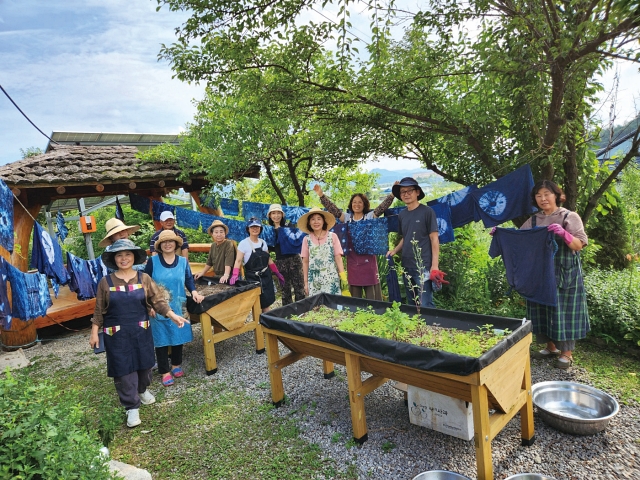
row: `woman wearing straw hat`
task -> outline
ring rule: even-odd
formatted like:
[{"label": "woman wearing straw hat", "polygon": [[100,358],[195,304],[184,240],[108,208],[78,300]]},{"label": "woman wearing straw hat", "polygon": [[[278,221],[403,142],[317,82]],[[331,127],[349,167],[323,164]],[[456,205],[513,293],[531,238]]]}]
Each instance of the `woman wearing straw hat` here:
[{"label": "woman wearing straw hat", "polygon": [[303,264],[303,276],[305,283],[305,292],[308,296],[323,292],[336,295],[341,293],[346,296],[350,296],[348,289],[347,275],[344,269],[342,260],[343,250],[336,235],[329,231],[336,223],[335,217],[330,213],[315,207],[298,219],[297,228],[309,234],[302,245],[301,255]]},{"label": "woman wearing straw hat", "polygon": [[286,221],[284,212],[280,204],[271,204],[267,213],[268,223],[273,226],[276,234],[276,239],[275,246],[268,250],[275,252],[275,263],[278,269],[284,276],[285,282],[282,288],[282,305],[293,303],[292,290],[295,295],[295,300],[298,301],[305,298],[304,287],[304,283],[302,271],[302,261],[299,253],[285,253],[282,251],[281,244],[284,234],[280,227],[295,227],[291,223]]},{"label": "woman wearing straw hat", "polygon": [[110,218],[105,224],[106,235],[98,244],[99,247],[109,250],[109,246],[119,239],[127,239],[132,234],[140,229],[140,225],[127,226],[120,220],[116,218]]},{"label": "woman wearing straw hat", "polygon": [[202,277],[212,268],[216,275],[220,275],[219,283],[226,283],[229,279],[235,262],[237,251],[233,241],[226,239],[228,232],[228,226],[216,218],[207,230],[213,241],[211,245],[204,269],[200,272],[194,275],[195,279]]},{"label": "woman wearing straw hat", "polygon": [[143,263],[147,256],[145,251],[126,238],[114,242],[110,250],[103,253],[101,257],[106,266],[116,271],[102,278],[98,285],[90,341],[90,346],[94,348],[100,344],[98,333],[101,329],[104,334],[104,343],[107,359],[107,375],[113,378],[120,402],[127,412],[127,425],[132,428],[140,424],[139,410],[140,404],[150,404],[155,402],[155,398],[147,389],[151,382],[152,367],[155,363],[153,338],[150,327],[148,312],[151,308],[166,316],[180,328],[189,321],[173,311],[155,282],[146,274],[132,269],[134,265]]},{"label": "woman wearing straw hat", "polygon": [[[193,300],[198,304],[205,298],[197,292],[189,264],[185,258],[175,253],[181,247],[183,240],[171,230],[163,230],[155,243],[155,251],[160,253],[147,262],[145,272],[161,287],[165,289],[169,296],[169,303],[173,311],[183,312],[186,301],[186,289],[190,292]],[[166,317],[157,313],[151,317],[151,323],[159,373],[162,375],[162,382],[164,386],[174,385],[174,378],[182,377],[184,373],[181,367],[182,359],[183,345],[191,341],[193,337],[190,323],[187,328],[178,328]],[[171,347],[171,367],[169,363],[169,347]]]}]

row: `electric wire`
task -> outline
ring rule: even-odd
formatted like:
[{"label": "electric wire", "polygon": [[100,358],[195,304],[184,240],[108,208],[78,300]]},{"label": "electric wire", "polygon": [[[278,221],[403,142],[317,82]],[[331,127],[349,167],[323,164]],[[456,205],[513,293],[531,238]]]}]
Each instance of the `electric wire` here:
[{"label": "electric wire", "polygon": [[0,84],[0,88],[5,95],[22,115],[27,119],[31,125],[39,131],[39,132],[53,143],[57,145],[59,145],[59,143],[53,140],[38,127],[22,110],[11,97],[4,88]]}]

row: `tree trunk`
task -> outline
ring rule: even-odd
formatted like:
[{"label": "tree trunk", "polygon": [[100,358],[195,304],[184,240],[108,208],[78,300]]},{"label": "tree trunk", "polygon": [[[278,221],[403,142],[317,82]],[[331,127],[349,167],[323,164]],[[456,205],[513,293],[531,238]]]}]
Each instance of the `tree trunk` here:
[{"label": "tree trunk", "polygon": [[564,190],[566,197],[566,199],[563,206],[569,210],[575,211],[577,205],[578,189],[577,148],[573,137],[569,137],[567,144],[567,151],[565,155],[564,170]]}]

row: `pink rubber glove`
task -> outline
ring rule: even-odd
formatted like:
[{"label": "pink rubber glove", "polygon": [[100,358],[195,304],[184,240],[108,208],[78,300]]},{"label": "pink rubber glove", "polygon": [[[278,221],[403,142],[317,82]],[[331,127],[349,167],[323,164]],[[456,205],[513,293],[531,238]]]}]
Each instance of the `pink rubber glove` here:
[{"label": "pink rubber glove", "polygon": [[234,268],[232,274],[232,275],[229,280],[229,284],[232,285],[234,285],[238,279],[239,273],[239,268]]},{"label": "pink rubber glove", "polygon": [[282,287],[285,283],[285,280],[281,273],[278,271],[277,266],[273,263],[268,265],[270,269],[278,279]]},{"label": "pink rubber glove", "polygon": [[444,275],[445,277],[446,273],[435,269],[430,271],[430,280],[436,284],[439,288],[444,284],[449,284],[449,282],[445,280],[444,279]]},{"label": "pink rubber glove", "polygon": [[550,231],[559,236],[564,240],[565,244],[570,245],[572,242],[574,237],[559,224],[551,224],[546,228]]},{"label": "pink rubber glove", "polygon": [[490,236],[493,236],[495,233],[497,229],[497,228],[498,227],[494,226],[489,233]]}]

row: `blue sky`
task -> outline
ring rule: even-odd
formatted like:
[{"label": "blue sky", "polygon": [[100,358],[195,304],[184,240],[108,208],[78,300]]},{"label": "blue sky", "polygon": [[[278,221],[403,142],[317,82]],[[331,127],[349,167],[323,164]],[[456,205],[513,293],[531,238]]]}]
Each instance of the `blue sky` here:
[{"label": "blue sky", "polygon": [[[165,61],[157,61],[160,44],[174,41],[174,28],[186,20],[187,15],[162,9],[156,13],[156,2],[152,0],[0,0],[0,83],[35,124],[48,135],[53,131],[75,131],[135,133],[177,133],[191,120],[195,111],[192,99],[201,99],[204,86],[191,85],[172,79],[172,71]],[[31,147],[45,148],[48,140],[33,128],[0,91],[0,165],[21,159],[20,149]],[[620,66],[621,80],[617,105],[617,123],[623,123],[635,114],[635,98],[640,95],[637,66]],[[417,162],[389,160],[367,164],[368,168],[411,168],[418,166]],[[610,104],[604,102],[600,114],[607,119]],[[606,85],[611,86],[613,74],[609,73],[605,78]]]}]

